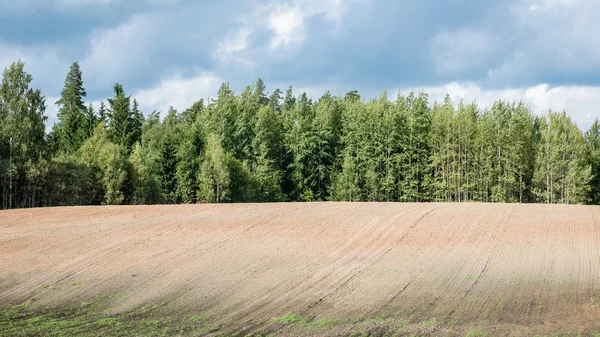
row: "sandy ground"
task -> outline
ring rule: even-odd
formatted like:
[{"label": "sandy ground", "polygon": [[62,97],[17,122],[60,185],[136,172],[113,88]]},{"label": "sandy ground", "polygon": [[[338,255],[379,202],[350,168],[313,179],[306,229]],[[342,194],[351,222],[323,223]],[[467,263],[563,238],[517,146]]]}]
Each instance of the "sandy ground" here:
[{"label": "sandy ground", "polygon": [[[292,313],[313,319],[376,316],[383,312],[396,314],[414,321],[437,320],[441,322],[459,321],[463,325],[514,325],[561,329],[600,328],[600,207],[554,205],[348,203],[282,203],[274,204],[90,207],[77,207],[0,211],[0,305],[18,304],[29,299],[37,291],[36,304],[45,307],[68,305],[101,294],[121,294],[109,310],[117,313],[132,310],[145,304],[161,301],[173,312],[208,312],[223,321],[266,320]],[[48,286],[65,283],[78,285],[62,291],[52,291]]]}]

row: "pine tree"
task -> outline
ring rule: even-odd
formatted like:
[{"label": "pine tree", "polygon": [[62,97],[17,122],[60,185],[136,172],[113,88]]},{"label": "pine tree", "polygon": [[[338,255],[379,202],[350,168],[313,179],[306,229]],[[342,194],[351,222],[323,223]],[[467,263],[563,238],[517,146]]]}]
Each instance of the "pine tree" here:
[{"label": "pine tree", "polygon": [[85,112],[84,121],[83,128],[84,126],[85,134],[85,139],[87,139],[91,137],[92,136],[99,121],[92,104],[91,102]]},{"label": "pine tree", "polygon": [[254,131],[255,135],[252,145],[254,152],[254,159],[253,172],[257,181],[259,197],[261,201],[277,201],[282,199],[281,184],[281,173],[279,164],[282,160],[281,156],[283,152],[283,137],[282,123],[278,114],[270,106],[264,106],[259,110]]},{"label": "pine tree", "polygon": [[99,123],[104,127],[106,127],[108,122],[109,116],[109,114],[105,106],[104,101],[101,101],[99,111],[98,110]]},{"label": "pine tree", "polygon": [[159,145],[160,160],[159,173],[162,188],[163,200],[166,203],[177,203],[177,188],[178,184],[177,179],[177,164],[178,166],[177,150],[180,146],[181,142],[181,117],[176,110],[170,107],[169,111],[163,122],[161,139]]},{"label": "pine tree", "polygon": [[71,66],[66,78],[64,87],[61,92],[61,98],[55,103],[59,106],[59,111],[57,115],[59,122],[55,127],[59,143],[59,150],[68,154],[77,150],[89,134],[87,127],[85,118],[86,108],[83,100],[86,96],[86,92],[83,86],[82,74],[78,62],[74,62]]},{"label": "pine tree", "polygon": [[199,173],[199,169],[201,162],[201,158],[205,143],[204,130],[200,121],[198,120],[190,125],[186,123],[183,140],[177,151],[176,180],[177,185],[176,190],[177,199],[184,203],[192,203],[196,201],[198,187],[197,180]]},{"label": "pine tree", "polygon": [[110,105],[110,109],[109,113],[110,117],[108,128],[109,134],[112,141],[123,148],[128,149],[131,144],[130,143],[131,136],[133,132],[133,121],[130,105],[130,96],[126,96],[122,86],[117,83],[114,87],[115,97],[111,99],[107,99]]},{"label": "pine tree", "polygon": [[130,128],[130,137],[128,141],[128,144],[132,145],[138,142],[141,138],[142,127],[144,120],[143,113],[139,109],[138,103],[136,99],[133,99],[133,106],[131,111]]}]

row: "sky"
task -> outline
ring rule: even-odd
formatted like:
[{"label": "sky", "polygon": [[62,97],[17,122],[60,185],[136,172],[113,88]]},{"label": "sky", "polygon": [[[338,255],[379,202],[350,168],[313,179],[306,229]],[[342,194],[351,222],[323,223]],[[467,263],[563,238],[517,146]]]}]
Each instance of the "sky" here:
[{"label": "sky", "polygon": [[20,59],[34,79],[33,83],[47,98],[48,127],[56,121],[56,103],[71,62],[79,61],[88,100],[98,106],[99,101],[113,96],[113,85],[118,82],[137,100],[146,115],[154,110],[166,112],[170,106],[182,111],[201,98],[215,97],[221,83],[228,82],[237,94],[258,78],[263,78],[268,92],[293,85],[295,95],[305,92],[315,100],[328,90],[337,96],[356,89],[364,99],[377,98],[385,88],[393,99],[397,92],[426,91],[432,101],[441,101],[447,93],[454,101],[477,102],[483,110],[497,99],[524,100],[537,115],[552,110],[565,111],[585,131],[600,114],[600,47],[596,40],[600,33],[600,0],[290,0],[270,1],[248,0],[44,0],[0,0],[0,69]]}]

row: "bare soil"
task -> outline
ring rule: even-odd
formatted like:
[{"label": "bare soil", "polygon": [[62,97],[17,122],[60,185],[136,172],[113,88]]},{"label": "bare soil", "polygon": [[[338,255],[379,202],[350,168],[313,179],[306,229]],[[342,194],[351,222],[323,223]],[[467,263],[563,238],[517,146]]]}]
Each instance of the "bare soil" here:
[{"label": "bare soil", "polygon": [[[266,204],[93,207],[72,207],[0,211],[0,307],[28,303],[40,309],[67,307],[101,295],[116,294],[105,313],[115,315],[136,311],[152,303],[160,303],[164,315],[200,315],[227,328],[211,334],[247,333],[261,329],[281,335],[347,335],[360,331],[382,335],[390,334],[459,335],[482,333],[490,335],[523,335],[563,333],[592,334],[600,329],[600,207],[562,205],[361,203],[284,203]],[[331,322],[311,328],[305,322],[327,322]],[[306,321],[285,321],[285,317],[299,317]]]}]

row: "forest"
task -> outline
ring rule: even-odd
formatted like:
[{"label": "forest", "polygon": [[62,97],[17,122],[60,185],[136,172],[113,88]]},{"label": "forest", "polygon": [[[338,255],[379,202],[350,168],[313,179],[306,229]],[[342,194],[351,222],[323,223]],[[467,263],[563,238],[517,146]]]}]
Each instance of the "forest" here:
[{"label": "forest", "polygon": [[[312,100],[304,93],[295,96],[291,86],[284,91],[276,89],[269,93],[260,78],[237,95],[227,83],[222,84],[215,99],[199,100],[184,111],[168,110],[161,119],[158,111],[143,113],[119,83],[114,85],[114,96],[97,106],[87,103],[82,73],[77,62],[73,63],[66,77],[60,100],[48,103],[40,90],[31,88],[32,76],[26,72],[24,63],[18,60],[4,70],[0,90],[0,195],[3,209],[51,206],[246,202],[313,201],[475,202],[600,204],[600,124],[597,119],[590,129],[583,133],[564,111],[535,115],[525,103],[498,100],[490,108],[482,109],[475,103],[452,102],[448,96],[443,102],[431,102],[425,92],[411,92],[390,97],[385,89],[377,99],[364,100],[356,90],[339,97],[327,92],[317,100]],[[47,134],[45,129],[47,104],[59,105],[58,121]]]}]

